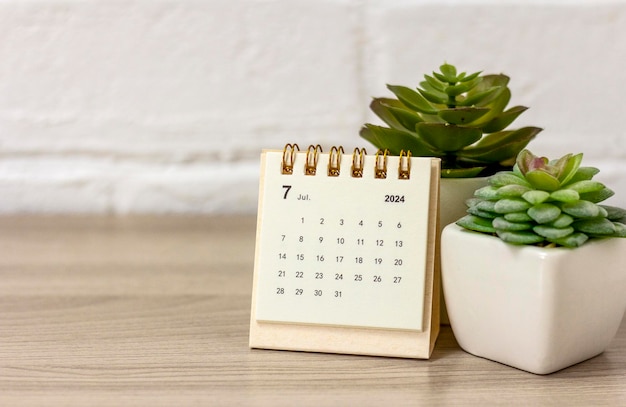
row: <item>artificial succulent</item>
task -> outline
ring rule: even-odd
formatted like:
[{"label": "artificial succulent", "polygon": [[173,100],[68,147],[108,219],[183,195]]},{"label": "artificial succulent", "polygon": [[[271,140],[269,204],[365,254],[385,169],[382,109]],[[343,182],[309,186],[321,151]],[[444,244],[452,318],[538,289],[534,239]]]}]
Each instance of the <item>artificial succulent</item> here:
[{"label": "artificial succulent", "polygon": [[600,171],[592,167],[581,167],[582,154],[568,154],[557,160],[550,161],[544,157],[537,157],[527,150],[523,150],[519,155],[512,171],[502,171],[488,178],[488,186],[478,189],[475,193],[475,197],[468,200],[468,215],[457,221],[458,225],[471,230],[496,235],[507,243],[531,245],[577,247],[585,243],[589,238],[610,237],[626,237],[626,210],[610,206],[597,204],[614,195],[613,191],[600,182],[591,179]]},{"label": "artificial succulent", "polygon": [[410,150],[413,156],[439,157],[442,161],[442,177],[460,178],[490,175],[500,170],[511,169],[517,155],[542,129],[535,127],[524,127],[517,130],[505,130],[527,107],[517,106],[505,110],[511,98],[511,93],[508,87],[509,77],[503,74],[483,75],[479,72],[469,74],[465,72],[457,73],[455,66],[446,63],[440,67],[440,72],[435,72],[431,75],[424,75],[424,80],[417,89],[388,84],[388,88],[397,98],[374,98],[370,105],[371,110],[390,127],[366,123],[359,134],[380,149],[386,149],[397,156],[401,150]]}]

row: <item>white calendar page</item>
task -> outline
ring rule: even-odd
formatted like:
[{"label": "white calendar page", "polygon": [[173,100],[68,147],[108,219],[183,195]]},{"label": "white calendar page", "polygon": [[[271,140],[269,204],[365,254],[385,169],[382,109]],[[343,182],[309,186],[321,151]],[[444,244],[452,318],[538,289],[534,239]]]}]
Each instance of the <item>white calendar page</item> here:
[{"label": "white calendar page", "polygon": [[350,169],[353,158],[351,154],[342,154],[340,175],[336,177],[327,176],[326,169],[330,154],[319,154],[317,175],[304,175],[306,152],[295,153],[293,175],[282,174],[283,151],[264,151],[262,155],[262,170],[257,238],[255,319],[261,322],[375,328],[420,331],[424,330],[425,279],[428,262],[428,245],[432,160],[428,158],[411,158],[411,179],[397,179],[398,157],[387,157],[388,176],[384,179],[376,179],[374,175],[376,164],[375,156],[364,156],[362,178],[353,178]]}]

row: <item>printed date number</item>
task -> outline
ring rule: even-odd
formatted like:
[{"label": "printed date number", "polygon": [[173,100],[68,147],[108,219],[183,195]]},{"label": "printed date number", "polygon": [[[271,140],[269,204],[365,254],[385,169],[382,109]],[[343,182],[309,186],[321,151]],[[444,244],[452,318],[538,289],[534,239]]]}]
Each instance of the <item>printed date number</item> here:
[{"label": "printed date number", "polygon": [[394,203],[401,203],[405,202],[405,196],[403,195],[385,195],[385,202]]}]

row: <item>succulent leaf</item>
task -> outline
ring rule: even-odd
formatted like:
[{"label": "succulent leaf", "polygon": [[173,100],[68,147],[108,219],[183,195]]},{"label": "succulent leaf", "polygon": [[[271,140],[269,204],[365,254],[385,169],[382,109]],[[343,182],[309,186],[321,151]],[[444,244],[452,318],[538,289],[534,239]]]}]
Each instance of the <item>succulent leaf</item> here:
[{"label": "succulent leaf", "polygon": [[477,203],[474,207],[479,210],[494,213],[499,213],[495,208],[495,203],[497,202],[485,200],[481,200],[481,201]]},{"label": "succulent leaf", "polygon": [[504,217],[498,217],[493,219],[492,223],[493,227],[497,230],[504,231],[518,231],[531,229],[533,226],[533,224],[529,222],[514,222],[506,220]]},{"label": "succulent leaf", "polygon": [[482,72],[483,71],[477,71],[479,72],[475,72],[469,75],[464,75],[465,73],[460,74],[457,78],[460,82],[467,82],[472,80],[478,77]]},{"label": "succulent leaf", "polygon": [[[444,103],[448,101],[448,95],[445,91],[442,91],[434,87],[427,81],[421,81],[420,85],[424,91],[428,93],[434,97],[436,97],[436,100],[442,100]],[[421,93],[423,94],[419,88],[417,90]],[[439,102],[435,102],[433,103],[437,103]]]},{"label": "succulent leaf", "polygon": [[598,172],[599,174],[599,169],[598,169],[594,167],[579,167],[572,178],[568,181],[572,183],[584,180],[591,180]]},{"label": "succulent leaf", "polygon": [[541,169],[531,170],[525,174],[527,180],[534,188],[545,191],[551,192],[556,190],[560,187],[560,183],[556,177],[549,173]]},{"label": "succulent leaf", "polygon": [[[511,99],[511,91],[505,86],[489,103],[481,104],[480,107],[487,107],[491,109],[489,113],[482,117],[471,125],[482,127],[486,126],[489,122],[503,113]],[[485,133],[490,133],[490,131],[485,131]]]},{"label": "succulent leaf", "polygon": [[[501,199],[495,202],[494,207],[494,211],[497,213],[504,214],[526,210],[532,206],[528,202],[522,199],[516,198],[504,198],[506,199]],[[490,201],[484,201],[487,202],[492,202]]]},{"label": "succulent leaf", "polygon": [[457,82],[457,70],[455,66],[446,63],[440,66],[440,70],[441,72],[449,83],[452,83]]},{"label": "succulent leaf", "polygon": [[417,90],[422,97],[428,101],[435,104],[442,105],[446,104],[448,100],[446,95],[445,94],[441,94],[438,92],[434,92],[430,90],[422,89],[418,88]]},{"label": "succulent leaf", "polygon": [[413,155],[417,156],[421,155],[426,156],[432,156],[436,157],[442,154],[434,150],[418,138],[409,133],[370,124],[366,124],[360,131],[361,137],[367,140],[380,149],[388,149],[391,154],[399,155],[402,150],[411,151]]},{"label": "succulent leaf", "polygon": [[485,233],[494,233],[497,231],[493,228],[491,220],[484,219],[480,217],[472,215],[467,215],[457,221],[456,224],[463,227],[467,229]]},{"label": "succulent leaf", "polygon": [[459,106],[472,106],[476,105],[481,106],[480,103],[485,101],[497,94],[498,91],[502,91],[501,87],[492,87],[481,92],[470,95],[469,94],[463,99],[457,102]]},{"label": "succulent leaf", "polygon": [[373,98],[369,106],[372,111],[388,125],[392,128],[399,130],[409,131],[405,129],[389,111],[388,106],[394,105],[403,106],[403,104],[399,101],[394,99],[384,98]]},{"label": "succulent leaf", "polygon": [[621,223],[617,222],[614,222],[615,228],[616,226],[616,231],[613,237],[622,237],[622,238],[626,237],[626,224]]},{"label": "succulent leaf", "polygon": [[459,84],[455,85],[450,85],[445,88],[444,91],[447,95],[451,97],[455,97],[464,93],[475,87],[483,78],[478,77],[473,80],[460,82]]},{"label": "succulent leaf", "polygon": [[530,187],[530,185],[526,180],[521,177],[510,171],[501,171],[488,178],[487,182],[491,185],[500,187],[513,184],[514,185],[519,185],[527,187]]},{"label": "succulent leaf", "polygon": [[561,210],[566,213],[576,218],[593,218],[597,217],[600,213],[599,207],[595,204],[591,202],[583,200],[581,200],[571,203],[565,203],[561,205]]},{"label": "succulent leaf", "polygon": [[480,209],[477,207],[470,207],[467,209],[467,213],[473,215],[483,218],[488,219],[493,219],[502,215],[492,212],[488,211],[484,211]]},{"label": "succulent leaf", "polygon": [[496,86],[505,87],[509,84],[510,79],[507,75],[501,74],[489,74],[483,76],[483,81],[476,90],[479,92],[488,88]]},{"label": "succulent leaf", "polygon": [[437,123],[423,123],[416,124],[416,130],[423,140],[440,151],[451,152],[457,151],[468,145],[473,143],[481,138],[481,131],[475,128]]},{"label": "succulent leaf", "polygon": [[543,159],[548,163],[544,167],[544,171],[551,173],[559,179],[559,182],[563,182],[563,177],[568,176],[567,172],[569,172],[576,170],[572,168],[568,171],[567,171],[567,167],[571,167],[567,164],[572,162],[573,154],[566,154],[566,155],[556,160],[549,160],[544,157]]},{"label": "succulent leaf", "polygon": [[564,228],[559,228],[543,225],[538,225],[533,227],[533,231],[539,235],[544,237],[548,239],[559,239],[564,238],[575,232],[574,228],[569,226]]},{"label": "succulent leaf", "polygon": [[522,106],[515,106],[490,120],[484,127],[483,125],[483,131],[486,133],[492,133],[496,132],[501,131],[508,126],[520,115],[529,108]]},{"label": "succulent leaf", "polygon": [[430,75],[424,75],[424,77],[433,89],[435,89],[441,92],[444,92],[446,88],[446,84]]},{"label": "succulent leaf", "polygon": [[597,192],[605,188],[604,184],[596,181],[590,180],[584,180],[569,184],[567,187],[569,190],[573,190],[579,193]]},{"label": "succulent leaf", "polygon": [[558,178],[562,185],[566,185],[575,175],[582,161],[582,153],[575,155],[567,155],[558,160],[555,166],[557,167],[558,171]]},{"label": "succulent leaf", "polygon": [[527,231],[498,231],[497,234],[499,238],[506,242],[513,244],[524,245],[528,245],[535,244],[543,242],[545,238],[533,232]]},{"label": "succulent leaf", "polygon": [[416,124],[424,121],[419,114],[405,108],[400,108],[386,105],[382,103],[382,107],[386,108],[388,112],[395,120],[398,123],[403,127],[400,130],[404,131],[415,134],[415,126]]},{"label": "succulent leaf", "polygon": [[432,73],[434,77],[443,83],[448,83],[448,79],[443,74],[433,71]]},{"label": "succulent leaf", "polygon": [[500,189],[489,185],[479,189],[474,192],[474,196],[485,200],[495,200],[499,198],[500,196],[498,192],[499,190]]},{"label": "succulent leaf", "polygon": [[516,168],[518,169],[521,176],[525,177],[528,172],[535,169],[539,168],[543,168],[547,162],[547,158],[537,157],[528,150],[526,149],[521,151],[518,155],[516,162]]},{"label": "succulent leaf", "polygon": [[434,107],[419,93],[407,87],[401,86],[387,85],[388,89],[392,91],[396,95],[400,101],[408,107],[419,112],[427,114],[436,115],[439,111]]},{"label": "succulent leaf", "polygon": [[536,205],[528,209],[527,214],[535,221],[539,224],[544,224],[556,221],[561,214],[561,210],[559,207],[549,203],[541,203],[543,204]]},{"label": "succulent leaf", "polygon": [[579,195],[581,199],[595,203],[601,202],[609,198],[614,195],[614,191],[608,188],[605,188],[601,190],[596,192],[583,193]]},{"label": "succulent leaf", "polygon": [[574,218],[566,214],[562,213],[553,221],[546,224],[557,228],[562,228],[566,227],[570,225],[574,222]]},{"label": "succulent leaf", "polygon": [[616,231],[616,227],[614,223],[609,220],[605,218],[596,218],[592,219],[582,220],[576,222],[575,225],[577,230],[586,234],[599,236],[606,235],[613,235]]},{"label": "succulent leaf", "polygon": [[475,144],[464,149],[458,153],[459,156],[493,162],[499,162],[512,158],[514,160],[520,150],[524,148],[542,129],[534,127],[525,127],[514,131],[503,131],[486,135],[479,141]]},{"label": "succulent leaf", "polygon": [[551,196],[548,192],[540,190],[530,190],[522,195],[522,198],[528,202],[534,205],[536,205],[544,202]]},{"label": "succulent leaf", "polygon": [[468,107],[463,108],[458,108],[446,109],[440,110],[438,114],[442,119],[451,124],[458,125],[464,125],[472,122],[478,118],[489,112],[489,108]]},{"label": "succulent leaf", "polygon": [[510,184],[512,185],[507,185],[497,188],[497,198],[504,198],[521,197],[525,193],[532,190],[528,187],[516,184]]},{"label": "succulent leaf", "polygon": [[564,247],[573,248],[578,247],[582,245],[588,240],[588,236],[583,233],[573,233],[563,238],[555,239],[549,239],[550,242],[557,244]]},{"label": "succulent leaf", "polygon": [[569,189],[560,189],[555,191],[550,194],[550,199],[561,202],[574,202],[580,200],[580,195],[575,190]]},{"label": "succulent leaf", "polygon": [[[495,87],[499,89],[493,93],[475,104],[478,106],[486,106],[493,107],[497,106],[502,107],[499,113],[503,112],[506,106],[502,106],[503,101],[509,102],[511,96],[509,88],[507,86],[509,79],[506,75],[499,74],[497,75],[487,75],[483,76],[483,81],[471,91],[467,93],[469,97],[473,96],[473,93],[479,93],[484,90]],[[506,94],[508,90],[508,95]]]},{"label": "succulent leaf", "polygon": [[598,205],[607,211],[607,218],[612,221],[622,223],[626,223],[626,210],[621,208],[612,206],[604,205]]},{"label": "succulent leaf", "polygon": [[504,215],[504,219],[505,219],[512,222],[528,222],[534,220],[524,211],[520,211],[522,212],[518,212],[508,213]]}]

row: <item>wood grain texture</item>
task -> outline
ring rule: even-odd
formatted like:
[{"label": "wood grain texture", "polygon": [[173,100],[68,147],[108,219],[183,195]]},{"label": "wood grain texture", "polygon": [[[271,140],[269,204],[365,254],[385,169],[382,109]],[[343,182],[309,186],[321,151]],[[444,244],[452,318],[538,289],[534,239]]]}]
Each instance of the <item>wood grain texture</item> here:
[{"label": "wood grain texture", "polygon": [[470,355],[460,350],[449,327],[444,327],[430,361],[248,349],[248,337],[255,228],[254,218],[203,218],[165,217],[119,218],[65,217],[0,217],[0,406],[61,405],[169,406],[176,405],[311,405],[626,405],[626,322],[605,354],[548,376],[537,376]]}]

